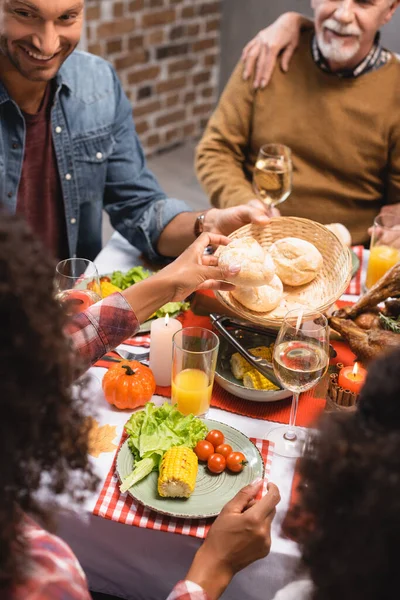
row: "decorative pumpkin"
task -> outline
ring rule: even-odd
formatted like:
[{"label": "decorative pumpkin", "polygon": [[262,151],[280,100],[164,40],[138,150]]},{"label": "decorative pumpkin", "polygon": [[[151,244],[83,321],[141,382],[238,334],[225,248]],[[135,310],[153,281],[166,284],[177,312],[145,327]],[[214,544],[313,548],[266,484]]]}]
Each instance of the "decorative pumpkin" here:
[{"label": "decorative pumpkin", "polygon": [[120,409],[134,409],[143,405],[152,398],[156,388],[156,384],[154,376],[151,369],[137,361],[123,361],[112,366],[104,376],[102,385],[105,397],[108,402]]}]

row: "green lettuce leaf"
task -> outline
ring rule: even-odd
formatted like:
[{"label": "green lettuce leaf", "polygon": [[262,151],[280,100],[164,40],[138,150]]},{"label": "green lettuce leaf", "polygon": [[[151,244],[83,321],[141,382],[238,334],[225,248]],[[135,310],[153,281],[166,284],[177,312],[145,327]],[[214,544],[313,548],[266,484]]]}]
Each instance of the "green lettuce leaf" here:
[{"label": "green lettuce leaf", "polygon": [[163,306],[155,313],[156,317],[161,318],[169,314],[170,317],[175,317],[181,312],[188,310],[190,306],[190,302],[169,302]]},{"label": "green lettuce leaf", "polygon": [[149,474],[152,470],[158,470],[163,455],[170,447],[183,445],[194,448],[198,441],[204,439],[208,431],[206,425],[198,418],[191,414],[186,416],[181,413],[173,406],[166,402],[160,408],[150,402],[145,405],[144,410],[133,414],[126,424],[125,429],[129,436],[128,443],[135,460],[133,471],[125,478],[120,487],[121,492],[125,491]]},{"label": "green lettuce leaf", "polygon": [[141,266],[131,268],[128,272],[124,273],[120,271],[114,271],[111,276],[111,282],[122,290],[126,289],[132,285],[141,281],[147,278],[151,275],[151,272],[145,269]]}]

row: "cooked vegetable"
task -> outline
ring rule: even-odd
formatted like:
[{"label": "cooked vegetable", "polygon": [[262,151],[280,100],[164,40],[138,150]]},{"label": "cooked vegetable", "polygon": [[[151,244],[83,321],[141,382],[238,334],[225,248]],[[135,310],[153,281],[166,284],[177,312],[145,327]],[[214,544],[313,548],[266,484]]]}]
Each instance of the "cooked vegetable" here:
[{"label": "cooked vegetable", "polygon": [[[243,379],[245,373],[253,368],[248,361],[244,358],[238,353],[233,353],[230,360],[231,368],[232,372],[235,378],[239,379]],[[247,351],[253,355],[267,360],[270,362],[272,361],[273,345],[272,343],[269,347],[263,346],[252,348]]]},{"label": "cooked vegetable", "polygon": [[194,492],[198,468],[198,460],[196,455],[191,448],[183,446],[170,448],[164,455],[161,462],[159,478],[158,479],[158,492],[161,497],[172,497],[187,498]]},{"label": "cooked vegetable", "polygon": [[225,469],[226,465],[226,461],[225,457],[217,453],[213,453],[209,458],[207,462],[207,466],[210,471],[215,474],[219,474],[223,472]]},{"label": "cooked vegetable", "polygon": [[228,469],[232,472],[240,472],[244,469],[242,468],[248,463],[243,453],[239,452],[231,452],[226,459],[226,464]]},{"label": "cooked vegetable", "polygon": [[121,292],[122,290],[121,289],[110,282],[105,281],[101,280],[100,285],[102,297],[105,298],[110,295],[117,292]]},{"label": "cooked vegetable", "polygon": [[205,440],[200,440],[202,441],[199,441],[194,449],[194,451],[200,461],[202,461],[206,462],[211,454],[213,454],[215,450],[214,449],[213,445],[209,442]]},{"label": "cooked vegetable", "polygon": [[274,384],[267,378],[263,375],[257,370],[257,369],[253,368],[244,374],[243,381],[243,386],[248,389],[265,390],[277,390],[280,388]]},{"label": "cooked vegetable", "polygon": [[160,407],[155,406],[153,402],[148,402],[142,410],[133,414],[125,426],[125,430],[129,436],[128,445],[134,457],[134,467],[132,473],[125,478],[120,487],[120,492],[125,492],[136,483],[148,475],[152,470],[158,470],[162,457],[166,451],[175,446],[185,446],[189,448],[194,448],[199,440],[203,440],[208,431],[206,425],[199,419],[191,414],[185,416],[167,402]]},{"label": "cooked vegetable", "polygon": [[123,361],[114,365],[108,370],[104,376],[102,385],[105,397],[108,402],[120,409],[134,409],[145,405],[152,397],[156,388],[156,383],[151,369],[137,361]]},{"label": "cooked vegetable", "polygon": [[224,436],[221,431],[217,430],[211,430],[208,434],[206,438],[206,440],[212,444],[214,448],[224,443]]},{"label": "cooked vegetable", "polygon": [[220,454],[226,458],[231,452],[232,454],[232,447],[228,444],[220,444],[220,445],[216,447],[215,452],[219,454]]}]

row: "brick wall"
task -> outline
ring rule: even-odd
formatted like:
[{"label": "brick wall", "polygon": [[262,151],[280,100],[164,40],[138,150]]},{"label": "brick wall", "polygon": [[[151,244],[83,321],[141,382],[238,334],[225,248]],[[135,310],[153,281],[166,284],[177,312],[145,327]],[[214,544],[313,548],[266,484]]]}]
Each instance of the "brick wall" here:
[{"label": "brick wall", "polygon": [[117,70],[123,86],[133,105],[137,131],[147,154],[166,148],[184,140],[199,136],[214,106],[217,97],[219,58],[219,34],[222,0],[86,0],[87,46],[89,51],[104,57],[111,61]]}]

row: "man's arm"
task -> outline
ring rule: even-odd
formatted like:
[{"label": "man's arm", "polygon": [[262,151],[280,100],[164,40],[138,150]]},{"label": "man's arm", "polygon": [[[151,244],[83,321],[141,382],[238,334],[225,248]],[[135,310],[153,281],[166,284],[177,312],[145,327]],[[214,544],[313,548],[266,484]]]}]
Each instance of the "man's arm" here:
[{"label": "man's arm", "polygon": [[[113,134],[115,144],[113,152],[109,159],[104,198],[104,208],[108,212],[113,227],[123,235],[129,242],[140,250],[152,261],[160,261],[163,256],[175,256],[194,239],[193,229],[196,216],[190,213],[190,208],[183,202],[176,199],[168,198],[147,166],[142,148],[134,126],[131,104],[124,93],[115,72],[113,72],[116,101]],[[160,251],[158,247],[160,235],[172,220],[182,213],[186,213],[184,220],[190,234],[182,247],[165,248],[165,243]]]},{"label": "man's arm", "polygon": [[196,162],[197,175],[214,206],[221,208],[243,204],[251,200],[255,197],[251,182],[246,177],[243,169],[251,133],[252,114],[255,92],[251,83],[242,79],[242,66],[239,62],[222,95],[217,108],[211,118],[197,149]]}]

